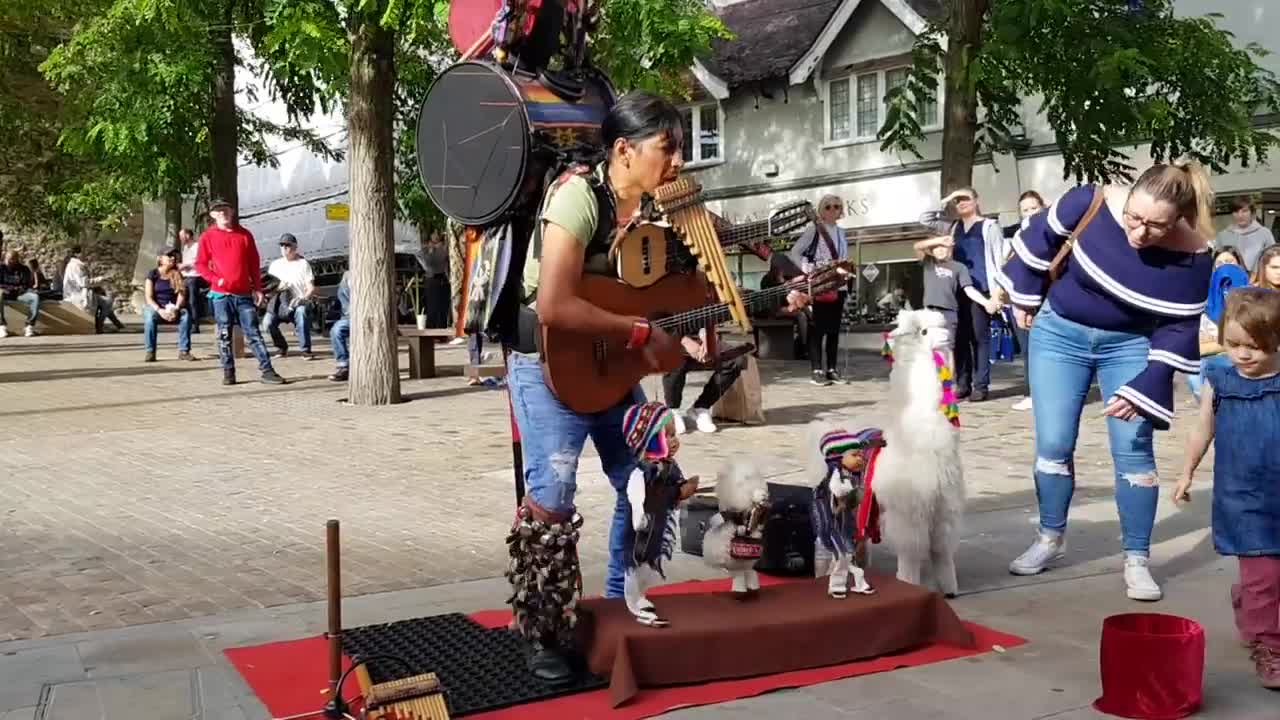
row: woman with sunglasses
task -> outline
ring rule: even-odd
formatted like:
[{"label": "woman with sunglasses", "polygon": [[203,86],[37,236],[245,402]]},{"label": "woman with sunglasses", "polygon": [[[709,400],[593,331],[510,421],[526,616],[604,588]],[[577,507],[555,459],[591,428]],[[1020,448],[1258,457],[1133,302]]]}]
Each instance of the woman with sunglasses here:
[{"label": "woman with sunglasses", "polygon": [[[808,329],[808,353],[812,371],[811,383],[823,386],[843,380],[837,367],[840,333],[847,294],[844,290],[814,297],[811,306],[811,319]],[[843,230],[837,222],[843,216],[844,202],[836,195],[825,195],[820,202],[818,221],[803,233],[790,251],[791,260],[806,274],[819,266],[848,258],[848,243]]]},{"label": "woman with sunglasses", "polygon": [[[1036,214],[1013,241],[1015,256],[1003,267],[999,284],[1008,289],[1019,325],[1031,328],[1030,366],[1037,453],[1033,469],[1040,514],[1038,539],[1009,566],[1012,574],[1035,575],[1064,556],[1068,508],[1076,485],[1074,457],[1080,419],[1092,383],[1096,377],[1104,398],[1122,540],[1126,594],[1133,600],[1158,601],[1163,594],[1147,568],[1158,495],[1152,431],[1169,429],[1173,414],[1174,372],[1199,373],[1199,318],[1205,308],[1213,262],[1207,240],[1213,237],[1213,200],[1208,177],[1197,163],[1157,164],[1143,173],[1132,187],[1086,185],[1069,191],[1049,208]],[[1046,293],[1049,269],[1073,232],[1077,238]]]}]

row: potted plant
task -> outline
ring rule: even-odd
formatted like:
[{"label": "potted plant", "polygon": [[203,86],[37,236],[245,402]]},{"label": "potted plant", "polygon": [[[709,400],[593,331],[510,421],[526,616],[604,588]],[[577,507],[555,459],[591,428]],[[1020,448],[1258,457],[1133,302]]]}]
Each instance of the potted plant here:
[{"label": "potted plant", "polygon": [[405,289],[409,294],[413,307],[416,321],[416,325],[419,330],[423,330],[427,329],[427,316],[422,306],[421,289],[422,284],[420,275],[415,275],[407,283]]}]

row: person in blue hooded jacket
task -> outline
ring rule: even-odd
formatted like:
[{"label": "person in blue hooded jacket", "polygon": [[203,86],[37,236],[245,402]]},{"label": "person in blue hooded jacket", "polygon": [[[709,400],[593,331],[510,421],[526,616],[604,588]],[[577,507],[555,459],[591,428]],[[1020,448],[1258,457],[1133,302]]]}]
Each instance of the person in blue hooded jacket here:
[{"label": "person in blue hooded jacket", "polygon": [[1248,286],[1249,277],[1240,254],[1234,247],[1222,247],[1215,252],[1214,271],[1210,281],[1210,288],[1205,312],[1201,317],[1199,331],[1200,336],[1201,372],[1187,376],[1187,384],[1198,402],[1200,398],[1205,367],[1213,363],[1229,363],[1219,342],[1219,327],[1227,293],[1236,288]]}]

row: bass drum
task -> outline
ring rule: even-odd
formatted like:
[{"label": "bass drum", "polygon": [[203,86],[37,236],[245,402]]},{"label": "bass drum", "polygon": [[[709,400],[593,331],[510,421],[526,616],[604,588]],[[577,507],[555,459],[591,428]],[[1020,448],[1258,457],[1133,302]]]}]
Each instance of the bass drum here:
[{"label": "bass drum", "polygon": [[420,175],[426,191],[443,213],[463,225],[484,226],[539,199],[545,173],[561,160],[582,161],[601,154],[603,145],[601,124],[616,100],[610,84],[602,74],[592,71],[571,75],[509,73],[494,63],[478,61],[456,63],[441,74],[431,86],[421,108],[417,130],[417,149]]}]

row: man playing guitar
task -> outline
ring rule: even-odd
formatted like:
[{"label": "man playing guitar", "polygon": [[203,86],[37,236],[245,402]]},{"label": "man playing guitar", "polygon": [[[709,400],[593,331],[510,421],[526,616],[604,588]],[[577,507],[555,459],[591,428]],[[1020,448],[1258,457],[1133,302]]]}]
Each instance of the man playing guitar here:
[{"label": "man playing guitar", "polygon": [[[581,584],[576,548],[582,518],[575,513],[576,471],[586,438],[590,436],[601,459],[601,467],[618,494],[609,537],[609,558],[605,597],[623,596],[629,505],[625,490],[636,460],[623,435],[623,417],[629,406],[645,401],[639,386],[602,413],[578,414],[562,404],[545,381],[535,340],[539,326],[614,339],[642,352],[654,370],[676,365],[683,354],[680,341],[643,318],[613,314],[584,300],[577,290],[584,273],[610,274],[608,252],[613,230],[635,215],[643,195],[676,178],[682,166],[683,129],[680,113],[667,99],[636,91],[618,100],[602,125],[606,160],[594,169],[581,168],[561,176],[549,187],[534,234],[524,276],[526,305],[521,314],[521,338],[509,355],[508,382],[515,418],[523,443],[526,494],[508,541],[511,563],[508,577],[512,583],[513,626],[534,645],[528,668],[537,678],[550,683],[570,682],[575,675],[567,659]],[[808,301],[803,294],[793,293],[788,302],[799,307]]]}]

